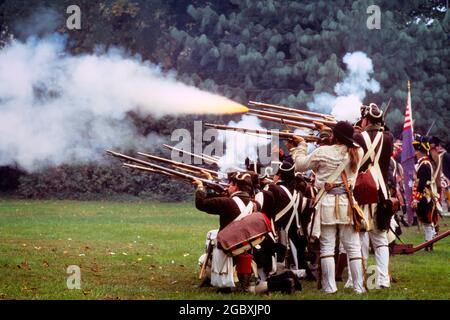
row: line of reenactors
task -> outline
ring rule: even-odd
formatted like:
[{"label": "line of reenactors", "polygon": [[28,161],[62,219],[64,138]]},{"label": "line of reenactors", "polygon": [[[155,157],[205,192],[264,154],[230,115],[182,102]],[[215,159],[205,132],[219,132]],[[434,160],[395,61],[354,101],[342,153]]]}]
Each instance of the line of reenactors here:
[{"label": "line of reenactors", "polygon": [[[252,291],[251,278],[256,279],[256,283],[264,283],[281,270],[287,269],[304,271],[303,277],[309,280],[316,280],[324,292],[333,293],[337,291],[336,280],[341,278],[343,264],[349,266],[349,279],[345,287],[354,289],[356,293],[364,293],[367,289],[364,278],[371,244],[375,257],[377,271],[376,288],[390,288],[391,276],[389,272],[389,244],[401,233],[395,208],[391,213],[381,209],[385,200],[399,197],[401,182],[398,178],[401,173],[401,167],[395,157],[399,152],[393,136],[384,124],[382,110],[374,103],[367,106],[361,106],[361,119],[353,126],[346,122],[337,122],[331,127],[315,122],[320,132],[320,139],[315,150],[308,154],[305,139],[294,136],[284,140],[288,153],[280,149],[280,165],[272,181],[259,174],[258,165],[247,163],[248,172],[235,172],[228,175],[230,185],[226,195],[209,194],[201,181],[193,181],[197,188],[195,202],[197,209],[220,216],[219,232],[242,213],[236,197],[246,205],[251,204],[253,211],[264,213],[272,223],[272,234],[259,245],[244,253],[246,258],[234,257],[234,263],[237,271],[238,289],[243,292]],[[418,161],[414,198],[414,205],[419,221],[423,224],[426,241],[435,235],[434,227],[437,223],[436,196],[440,191],[434,188],[436,179],[442,170],[443,151],[438,148],[439,141],[435,138],[428,141],[418,135],[413,143]],[[359,201],[367,226],[363,232],[356,232],[350,213],[349,197],[354,198],[353,191],[358,175],[369,171],[376,184],[375,194],[370,197],[360,196]],[[231,292],[231,288],[220,288],[220,291]],[[267,286],[261,285],[261,291],[267,290]],[[434,155],[432,150],[437,150],[438,156]]]},{"label": "line of reenactors", "polygon": [[[191,182],[196,186],[195,203],[197,209],[219,217],[219,229],[208,232],[205,254],[200,258],[202,285],[210,283],[222,292],[231,292],[236,286],[240,292],[277,291],[291,292],[301,287],[298,277],[316,281],[325,293],[337,292],[336,279],[341,281],[343,266],[348,265],[349,276],[345,287],[352,288],[357,293],[364,293],[368,289],[364,280],[370,248],[374,251],[377,272],[376,288],[389,288],[391,283],[389,268],[389,245],[401,232],[394,199],[398,199],[404,210],[406,205],[403,195],[402,168],[396,159],[401,149],[384,123],[382,110],[375,104],[361,106],[361,118],[353,125],[344,121],[337,121],[331,116],[273,105],[251,102],[252,106],[262,107],[267,110],[250,109],[252,114],[264,120],[280,122],[289,128],[307,128],[319,131],[319,136],[298,135],[290,131],[247,132],[251,134],[276,134],[285,141],[287,151],[282,148],[275,150],[279,155],[278,169],[274,176],[263,175],[260,163],[246,160],[246,169],[228,173],[228,182],[223,181],[217,171],[199,167],[139,152],[146,160],[111,151],[106,152],[121,159],[125,167]],[[423,224],[426,241],[435,235],[438,221],[440,183],[436,183],[442,172],[448,173],[449,154],[439,147],[439,140],[417,136],[414,142],[417,160],[414,202],[417,218]],[[222,249],[218,237],[226,227],[245,225],[246,217],[255,213],[261,214],[268,225],[267,232],[257,242],[250,238],[231,254]],[[217,166],[219,159],[214,156],[190,154]],[[314,142],[316,147],[311,153],[306,142]],[[162,162],[168,166],[158,165],[150,161]],[[184,152],[167,145],[174,152]],[[236,129],[220,125],[220,129]],[[237,229],[236,233],[247,234],[241,230]]]}]

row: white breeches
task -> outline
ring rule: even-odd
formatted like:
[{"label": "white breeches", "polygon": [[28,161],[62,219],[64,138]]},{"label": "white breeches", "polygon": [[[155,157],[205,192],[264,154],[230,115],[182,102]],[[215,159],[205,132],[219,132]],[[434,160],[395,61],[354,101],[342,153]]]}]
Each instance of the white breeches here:
[{"label": "white breeches", "polygon": [[422,223],[423,226],[425,238],[425,241],[428,241],[432,239],[435,235],[435,229],[433,224]]},{"label": "white breeches", "polygon": [[325,292],[329,293],[333,293],[337,291],[335,279],[335,263],[334,258],[337,232],[339,232],[339,237],[350,261],[349,264],[349,269],[352,275],[353,283],[353,287],[356,292],[361,293],[365,291],[363,285],[363,273],[360,241],[357,232],[356,233],[351,225],[346,225],[339,224],[335,225],[321,225],[320,246],[320,251],[322,274],[322,287]]},{"label": "white breeches", "polygon": [[[389,264],[389,251],[387,235],[387,231],[381,231],[377,229],[374,229],[368,232],[360,232],[361,250],[362,256],[364,260],[364,264],[367,269],[368,265],[368,262],[370,243],[372,243],[375,255],[376,267],[377,272],[376,283],[377,287],[383,286],[384,287],[390,287]],[[349,279],[347,287],[351,286],[352,280],[350,272],[349,273]]]}]

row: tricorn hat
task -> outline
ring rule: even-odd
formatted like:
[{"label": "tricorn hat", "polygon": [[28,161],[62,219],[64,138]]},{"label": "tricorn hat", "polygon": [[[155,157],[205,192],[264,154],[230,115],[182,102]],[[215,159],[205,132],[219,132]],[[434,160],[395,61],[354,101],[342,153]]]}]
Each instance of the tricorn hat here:
[{"label": "tricorn hat", "polygon": [[285,182],[289,182],[293,180],[295,177],[295,169],[294,171],[295,166],[292,162],[288,161],[283,161],[282,164],[280,164],[276,174],[277,175]]},{"label": "tricorn hat", "polygon": [[348,147],[359,147],[359,146],[355,141],[353,138],[354,130],[353,126],[348,122],[346,121],[339,121],[335,126],[333,129],[333,133],[334,137],[338,139],[341,143],[345,144]]},{"label": "tricorn hat", "polygon": [[430,151],[430,145],[429,140],[427,137],[416,134],[412,143],[415,150],[420,151],[426,154]]},{"label": "tricorn hat", "polygon": [[369,119],[374,122],[382,122],[383,120],[383,112],[375,103],[371,103],[367,106],[363,104],[360,109],[361,113],[361,118],[365,118]]}]

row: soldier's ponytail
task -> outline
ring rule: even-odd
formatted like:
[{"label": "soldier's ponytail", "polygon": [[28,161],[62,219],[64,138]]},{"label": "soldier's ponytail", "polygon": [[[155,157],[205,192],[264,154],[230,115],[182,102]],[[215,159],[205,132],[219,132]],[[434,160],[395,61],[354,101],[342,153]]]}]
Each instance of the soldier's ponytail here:
[{"label": "soldier's ponytail", "polygon": [[350,158],[350,167],[352,172],[355,173],[356,173],[358,169],[359,157],[358,148],[356,147],[348,147],[348,150]]}]

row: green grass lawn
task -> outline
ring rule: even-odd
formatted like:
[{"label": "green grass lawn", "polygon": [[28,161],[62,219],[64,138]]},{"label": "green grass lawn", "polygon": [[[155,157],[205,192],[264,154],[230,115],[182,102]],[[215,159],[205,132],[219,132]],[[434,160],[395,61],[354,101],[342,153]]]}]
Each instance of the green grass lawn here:
[{"label": "green grass lawn", "polygon": [[[438,242],[431,253],[421,251],[411,255],[397,255],[391,257],[391,270],[396,281],[389,290],[372,290],[367,294],[358,296],[343,287],[343,283],[338,282],[338,294],[327,295],[317,291],[315,283],[303,281],[303,291],[291,295],[275,294],[254,296],[241,294],[222,295],[216,294],[214,288],[198,288],[198,257],[202,254],[206,232],[218,226],[218,217],[197,211],[192,204],[126,203],[66,201],[24,201],[2,200],[0,204],[0,299],[231,299],[446,299],[450,299],[450,237]],[[78,265],[81,270],[81,290],[68,290],[66,283],[68,275],[66,271],[69,265]],[[419,244],[424,236],[418,233],[417,227],[404,229],[404,242]],[[448,230],[449,218],[441,222],[441,230]],[[375,263],[372,256],[368,264]]]}]

